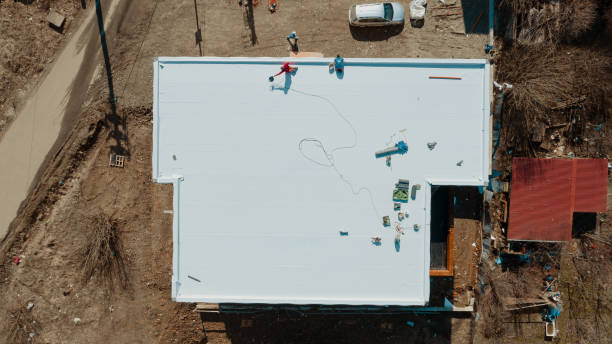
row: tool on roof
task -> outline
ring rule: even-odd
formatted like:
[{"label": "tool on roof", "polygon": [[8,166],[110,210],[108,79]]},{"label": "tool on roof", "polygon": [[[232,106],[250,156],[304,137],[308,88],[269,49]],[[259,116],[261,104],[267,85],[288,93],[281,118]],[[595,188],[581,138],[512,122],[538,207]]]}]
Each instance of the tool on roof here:
[{"label": "tool on roof", "polygon": [[393,198],[392,196],[393,201],[406,203],[407,201],[408,203],[409,193],[407,189],[401,189],[397,188],[393,190]]},{"label": "tool on roof", "polygon": [[393,200],[397,202],[407,202],[409,197],[409,181],[405,179],[399,179],[397,183],[395,184],[395,188],[393,192]]},{"label": "tool on roof", "polygon": [[398,183],[395,184],[396,188],[396,189],[405,190],[409,190],[409,181],[406,179],[400,179],[399,178]]},{"label": "tool on roof", "polygon": [[379,158],[394,154],[403,154],[407,153],[408,149],[408,148],[407,144],[403,141],[398,141],[394,146],[383,149],[376,152],[375,153],[376,158]]},{"label": "tool on roof", "polygon": [[462,78],[460,77],[456,77],[440,76],[429,76],[429,79],[440,79],[457,80],[462,80]]},{"label": "tool on roof", "polygon": [[417,185],[413,185],[411,193],[411,197],[413,201],[414,200],[416,199],[416,194],[418,190],[420,190],[421,187],[420,184],[415,184]]},{"label": "tool on roof", "polygon": [[394,241],[395,246],[396,250],[397,251],[398,251],[399,253],[401,236],[404,235],[404,231],[402,227],[399,223],[396,223],[395,226],[396,231],[396,235]]},{"label": "tool on roof", "polygon": [[404,232],[403,228],[400,223],[395,223],[395,229],[396,231],[398,236],[404,234]]},{"label": "tool on roof", "polygon": [[389,216],[383,216],[383,224],[385,227],[389,227],[391,223],[390,224],[390,220]]}]

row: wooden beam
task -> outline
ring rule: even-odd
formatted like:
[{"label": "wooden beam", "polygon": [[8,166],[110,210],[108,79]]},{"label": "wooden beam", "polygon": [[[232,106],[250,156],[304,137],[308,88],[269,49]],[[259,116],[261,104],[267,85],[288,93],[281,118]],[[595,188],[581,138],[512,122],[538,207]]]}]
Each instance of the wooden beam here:
[{"label": "wooden beam", "polygon": [[454,276],[454,228],[450,226],[447,238],[447,262],[445,270],[439,269],[430,269],[430,276],[439,277],[450,277]]},{"label": "wooden beam", "polygon": [[197,303],[194,312],[205,313],[219,313],[219,304],[211,303]]}]

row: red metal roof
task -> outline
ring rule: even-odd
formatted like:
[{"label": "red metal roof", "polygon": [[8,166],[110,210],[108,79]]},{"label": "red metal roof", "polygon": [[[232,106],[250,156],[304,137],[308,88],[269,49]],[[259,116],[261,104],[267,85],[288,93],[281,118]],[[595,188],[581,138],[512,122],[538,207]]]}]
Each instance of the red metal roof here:
[{"label": "red metal roof", "polygon": [[508,236],[508,240],[543,241],[571,241],[573,212],[606,212],[607,182],[607,159],[542,159],[514,158],[513,163],[513,169]]}]

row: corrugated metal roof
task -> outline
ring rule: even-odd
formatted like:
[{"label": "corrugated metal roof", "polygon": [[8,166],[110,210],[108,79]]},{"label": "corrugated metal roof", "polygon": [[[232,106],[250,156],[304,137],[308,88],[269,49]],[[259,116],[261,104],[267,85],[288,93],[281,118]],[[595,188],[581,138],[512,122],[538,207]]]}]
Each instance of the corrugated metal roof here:
[{"label": "corrugated metal roof", "polygon": [[513,163],[513,174],[510,204],[510,216],[508,234],[508,240],[551,241],[567,241],[571,240],[573,212],[604,212],[606,208],[607,184],[607,159],[542,159],[514,158]]},{"label": "corrugated metal roof", "polygon": [[608,181],[607,166],[607,159],[584,159],[576,165],[575,199],[574,212],[606,212],[607,188]]}]

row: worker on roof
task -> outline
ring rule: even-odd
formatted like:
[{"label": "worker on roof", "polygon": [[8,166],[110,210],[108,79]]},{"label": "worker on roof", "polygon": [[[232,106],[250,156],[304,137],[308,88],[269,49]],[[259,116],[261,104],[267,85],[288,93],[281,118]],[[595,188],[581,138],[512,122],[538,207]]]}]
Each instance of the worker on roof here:
[{"label": "worker on roof", "polygon": [[296,70],[297,72],[297,67],[292,67],[290,62],[286,62],[281,68],[281,71],[273,76],[274,77],[275,77],[281,74],[286,73],[295,74]]},{"label": "worker on roof", "polygon": [[344,66],[344,60],[340,55],[336,55],[338,56],[334,59],[334,65],[336,72],[341,73],[343,72]]}]

